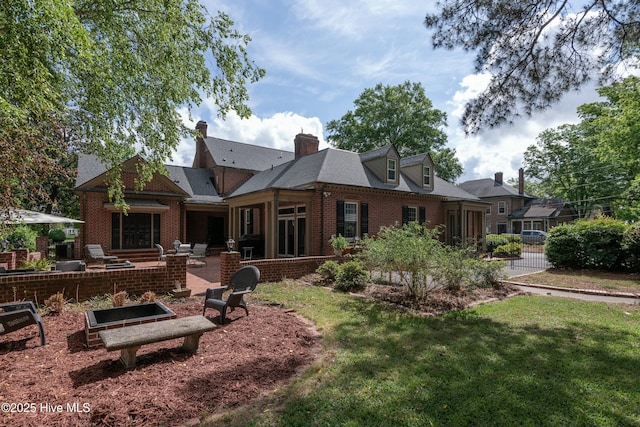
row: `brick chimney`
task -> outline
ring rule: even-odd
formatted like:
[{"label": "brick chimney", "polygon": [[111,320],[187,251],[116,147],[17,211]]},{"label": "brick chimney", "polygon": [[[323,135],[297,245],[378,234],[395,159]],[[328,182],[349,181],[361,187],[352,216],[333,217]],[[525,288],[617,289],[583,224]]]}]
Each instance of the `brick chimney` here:
[{"label": "brick chimney", "polygon": [[207,150],[204,139],[207,137],[207,122],[200,120],[196,125],[196,130],[198,130],[203,137],[196,137],[196,151],[192,167],[197,168],[203,168],[207,167],[206,154]]},{"label": "brick chimney", "polygon": [[522,195],[524,194],[524,169],[522,168],[519,169],[518,188],[519,194]]},{"label": "brick chimney", "polygon": [[306,155],[311,154],[318,152],[319,142],[318,138],[313,135],[300,133],[296,136],[294,140],[295,152],[295,158],[301,157]]},{"label": "brick chimney", "polygon": [[501,185],[503,184],[503,172],[496,172],[495,175],[495,183]]},{"label": "brick chimney", "polygon": [[196,125],[196,130],[199,130],[202,135],[203,138],[207,138],[207,130],[208,126],[206,121],[202,121],[201,119]]}]

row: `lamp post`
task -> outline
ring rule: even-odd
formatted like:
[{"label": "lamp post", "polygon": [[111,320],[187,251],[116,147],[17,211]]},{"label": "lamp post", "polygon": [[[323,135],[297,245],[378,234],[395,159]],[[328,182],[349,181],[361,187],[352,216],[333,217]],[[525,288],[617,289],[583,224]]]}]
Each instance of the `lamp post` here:
[{"label": "lamp post", "polygon": [[228,252],[232,252],[235,242],[231,237],[226,241],[226,244]]}]

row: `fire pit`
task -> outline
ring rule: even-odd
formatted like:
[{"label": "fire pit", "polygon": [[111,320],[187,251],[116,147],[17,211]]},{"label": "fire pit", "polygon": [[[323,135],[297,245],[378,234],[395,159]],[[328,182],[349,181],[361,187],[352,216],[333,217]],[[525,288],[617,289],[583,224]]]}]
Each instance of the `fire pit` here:
[{"label": "fire pit", "polygon": [[128,326],[165,320],[177,318],[176,314],[164,305],[158,302],[148,303],[96,310],[85,311],[85,329],[87,344],[88,347],[95,347],[103,344],[98,335],[99,330],[113,329]]}]

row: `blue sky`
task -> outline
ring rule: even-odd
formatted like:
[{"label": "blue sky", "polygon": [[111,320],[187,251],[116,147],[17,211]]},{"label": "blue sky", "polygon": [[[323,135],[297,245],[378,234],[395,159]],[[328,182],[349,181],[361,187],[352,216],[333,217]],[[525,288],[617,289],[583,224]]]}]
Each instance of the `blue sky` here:
[{"label": "blue sky", "polygon": [[[507,126],[466,138],[459,127],[459,118],[465,101],[486,84],[486,76],[473,74],[473,54],[456,51],[434,50],[430,43],[430,34],[423,24],[425,14],[433,10],[433,2],[409,0],[237,0],[202,0],[210,12],[221,10],[229,14],[240,31],[253,37],[249,49],[251,58],[267,72],[266,77],[249,88],[253,117],[243,120],[232,114],[223,121],[217,117],[214,103],[209,99],[192,112],[193,122],[187,122],[191,128],[199,120],[208,121],[208,135],[237,141],[293,151],[293,138],[301,131],[319,136],[322,149],[328,146],[325,140],[324,127],[329,120],[340,118],[349,110],[362,91],[377,84],[396,85],[406,81],[421,82],[434,107],[448,114],[448,146],[455,149],[464,167],[464,174],[458,181],[493,177],[495,172],[502,171],[506,179],[517,176],[524,152],[544,129],[577,121],[576,106],[597,100],[595,90],[587,88],[566,96],[563,101],[550,110]],[[193,141],[185,140],[179,145],[171,163],[190,166],[195,149]]]}]

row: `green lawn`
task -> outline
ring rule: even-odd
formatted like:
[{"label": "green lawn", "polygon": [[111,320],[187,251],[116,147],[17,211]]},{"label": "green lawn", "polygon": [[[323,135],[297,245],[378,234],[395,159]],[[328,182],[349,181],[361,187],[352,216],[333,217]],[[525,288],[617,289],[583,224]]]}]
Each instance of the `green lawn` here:
[{"label": "green lawn", "polygon": [[640,307],[614,305],[548,297],[522,296],[438,317],[424,317],[384,305],[317,287],[307,287],[288,282],[259,286],[256,295],[264,301],[281,304],[314,321],[322,333],[325,350],[323,357],[290,386],[235,412],[210,420],[209,425],[281,426],[492,426],[588,425],[607,426],[640,425],[640,382],[637,378],[637,369],[640,364]]},{"label": "green lawn", "polygon": [[513,278],[515,281],[525,283],[586,289],[598,289],[616,292],[625,292],[640,293],[640,275],[636,273],[614,273],[601,271],[585,270],[570,271],[566,270],[550,269],[542,272]]}]

